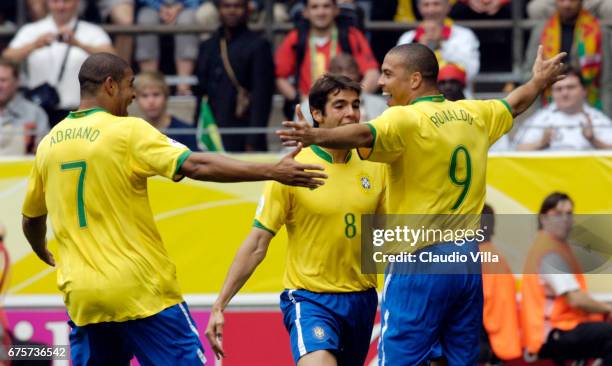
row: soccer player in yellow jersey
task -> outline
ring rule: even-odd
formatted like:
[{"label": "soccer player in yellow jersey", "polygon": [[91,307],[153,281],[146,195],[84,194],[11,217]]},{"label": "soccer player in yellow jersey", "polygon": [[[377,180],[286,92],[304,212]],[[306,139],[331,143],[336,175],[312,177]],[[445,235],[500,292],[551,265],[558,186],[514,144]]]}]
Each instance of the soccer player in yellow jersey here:
[{"label": "soccer player in yellow jersey", "polygon": [[50,131],[39,145],[30,178],[23,210],[23,230],[35,253],[50,266],[56,265],[53,255],[48,251],[45,237],[47,216],[50,216],[58,243],[57,282],[64,298],[71,321],[71,357],[74,365],[127,365],[134,354],[142,365],[202,365],[205,360],[198,334],[178,287],[175,267],[169,258],[155,225],[147,194],[147,178],[158,174],[176,182],[185,176],[195,179],[224,182],[271,179],[312,188],[319,186],[323,173],[304,171],[308,169],[322,170],[319,166],[296,163],[292,158],[299,149],[276,164],[251,164],[213,154],[192,153],[184,146],[171,140],[142,119],[127,117],[127,107],[134,98],[133,73],[128,64],[117,56],[103,53],[90,56],[83,64],[78,75],[81,92],[81,106]]},{"label": "soccer player in yellow jersey", "polygon": [[[543,60],[541,49],[535,62],[531,80],[511,93],[504,100],[464,100],[453,102],[445,100],[437,88],[438,63],[434,53],[419,43],[394,47],[385,57],[379,84],[389,96],[390,108],[380,116],[367,124],[344,126],[334,129],[312,129],[305,121],[285,122],[284,126],[294,128],[277,132],[288,147],[300,142],[306,146],[314,144],[331,148],[359,148],[361,158],[387,163],[387,214],[480,214],[484,205],[487,156],[488,149],[498,138],[511,129],[514,117],[526,110],[547,86],[561,78],[563,53],[548,60]],[[379,348],[379,361],[381,365],[420,365],[436,354],[432,351],[440,344],[443,354],[450,366],[475,365],[478,354],[478,340],[482,319],[482,284],[480,274],[453,274],[411,273],[412,268],[422,268],[408,264],[397,266],[407,273],[397,273],[387,268],[381,306],[382,326]],[[474,242],[460,247],[450,243],[439,243],[420,250],[443,254],[455,251],[478,251]]]},{"label": "soccer player in yellow jersey", "polygon": [[[329,177],[324,186],[315,190],[287,187],[272,182],[266,186],[257,211],[253,229],[238,251],[219,296],[214,305],[206,334],[215,352],[220,356],[224,354],[219,341],[223,330],[223,310],[264,258],[270,242],[284,224],[288,232],[288,245],[285,274],[283,282],[286,289],[281,295],[281,305],[295,363],[302,366],[363,365],[369,348],[371,334],[377,306],[376,275],[362,275],[360,267],[360,214],[381,212],[384,202],[384,165],[361,161],[351,149],[326,149],[313,145],[309,149],[303,150],[295,159],[310,164],[323,164]],[[315,125],[321,129],[328,129],[343,125],[356,124],[360,119],[360,85],[345,77],[337,75],[325,75],[314,84],[309,94],[310,109]]]}]

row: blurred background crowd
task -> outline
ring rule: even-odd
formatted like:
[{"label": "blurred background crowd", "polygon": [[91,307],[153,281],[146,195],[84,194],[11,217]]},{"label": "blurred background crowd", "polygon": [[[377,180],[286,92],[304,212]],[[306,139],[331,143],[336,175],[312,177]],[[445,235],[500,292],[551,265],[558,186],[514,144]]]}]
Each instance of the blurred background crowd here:
[{"label": "blurred background crowd", "polygon": [[529,78],[539,43],[547,57],[562,51],[567,52],[568,77],[549,88],[527,116],[518,120],[510,134],[493,146],[491,150],[587,150],[612,148],[612,84],[610,80],[612,40],[612,0],[597,0],[214,0],[24,0],[0,1],[0,157],[34,154],[38,139],[79,105],[78,69],[88,55],[97,52],[113,52],[129,61],[137,73],[135,82],[136,98],[129,113],[139,116],[193,150],[240,152],[281,150],[273,131],[283,120],[293,118],[294,106],[299,103],[308,118],[307,94],[315,79],[327,72],[341,73],[363,84],[362,119],[369,121],[388,108],[377,84],[384,55],[394,45],[415,42],[422,43],[434,50],[440,62],[439,87],[447,99],[500,98]]}]

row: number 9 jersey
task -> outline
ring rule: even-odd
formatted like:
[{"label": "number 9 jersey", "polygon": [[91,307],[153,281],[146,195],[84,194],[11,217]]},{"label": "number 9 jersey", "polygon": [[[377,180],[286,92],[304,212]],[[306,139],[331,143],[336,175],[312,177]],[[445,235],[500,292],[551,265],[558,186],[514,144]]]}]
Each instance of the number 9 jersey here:
[{"label": "number 9 jersey", "polygon": [[374,138],[373,149],[359,149],[360,156],[371,161],[388,163],[388,214],[480,214],[485,201],[487,157],[489,147],[512,127],[513,117],[509,106],[505,100],[472,100],[448,101],[441,95],[418,98],[408,106],[391,107],[379,117],[369,122]]},{"label": "number 9 jersey", "polygon": [[362,161],[350,151],[345,161],[332,163],[332,156],[320,147],[314,145],[302,150],[295,159],[301,163],[322,165],[328,177],[324,185],[313,190],[306,188],[285,186],[276,182],[267,182],[256,213],[255,226],[275,234],[285,225],[288,233],[288,243],[285,274],[283,284],[286,289],[302,289],[319,293],[339,293],[363,291],[376,287],[377,275],[364,275],[361,271],[361,214],[383,213],[385,202],[385,165]]},{"label": "number 9 jersey", "polygon": [[183,177],[176,174],[190,152],[186,147],[171,140],[142,119],[114,116],[101,109],[91,109],[72,113],[48,133],[40,143],[30,178],[23,210],[24,216],[33,218],[49,214],[59,248],[57,283],[64,296],[69,315],[78,326],[102,322],[117,322],[148,317],[182,301],[174,265],[169,258],[155,225],[147,194],[147,178],[157,174],[176,181]]}]

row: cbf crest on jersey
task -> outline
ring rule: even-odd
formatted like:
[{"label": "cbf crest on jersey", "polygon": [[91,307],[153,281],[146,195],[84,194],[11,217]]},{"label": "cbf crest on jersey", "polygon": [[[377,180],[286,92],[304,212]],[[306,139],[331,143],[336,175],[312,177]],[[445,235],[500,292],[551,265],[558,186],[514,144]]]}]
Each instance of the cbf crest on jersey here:
[{"label": "cbf crest on jersey", "polygon": [[367,192],[371,191],[372,187],[372,181],[371,177],[365,174],[363,174],[359,176],[359,183],[363,191]]}]

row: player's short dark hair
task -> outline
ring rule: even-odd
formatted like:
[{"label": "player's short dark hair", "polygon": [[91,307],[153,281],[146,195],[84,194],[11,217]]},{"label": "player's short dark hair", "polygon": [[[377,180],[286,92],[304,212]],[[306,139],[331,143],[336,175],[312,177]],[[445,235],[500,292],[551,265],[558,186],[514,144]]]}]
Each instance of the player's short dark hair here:
[{"label": "player's short dark hair", "polygon": [[[561,201],[570,201],[573,205],[573,201],[568,194],[561,192],[553,192],[546,197],[540,206],[539,215],[543,215],[547,214],[550,210],[555,208]],[[538,217],[538,228],[541,229],[542,225],[541,221]]]},{"label": "player's short dark hair", "polygon": [[412,43],[396,46],[390,50],[388,54],[398,55],[402,59],[405,66],[410,72],[419,72],[424,80],[431,85],[436,85],[439,71],[439,65],[436,57],[433,51],[426,46],[418,43]]},{"label": "player's short dark hair", "polygon": [[14,62],[13,61],[3,57],[0,57],[0,66],[9,67],[12,71],[13,77],[18,80],[19,76],[20,68],[18,64]]},{"label": "player's short dark hair", "polygon": [[[343,90],[350,90],[355,91],[359,96],[361,93],[361,85],[347,77],[342,75],[328,73],[319,78],[312,87],[308,95],[310,111],[317,110],[321,111],[324,116],[325,114],[325,108],[329,95],[333,95]],[[313,121],[315,127],[319,127],[317,121]]]},{"label": "player's short dark hair", "polygon": [[97,53],[89,56],[82,65],[79,72],[78,77],[80,85],[81,96],[94,96],[100,87],[108,77],[117,82],[121,81],[125,75],[125,71],[131,67],[124,59],[110,53]]},{"label": "player's short dark hair", "polygon": [[[304,6],[308,6],[309,2],[309,0],[304,0]],[[335,7],[336,5],[337,7],[337,0],[331,0],[331,1]]]}]

